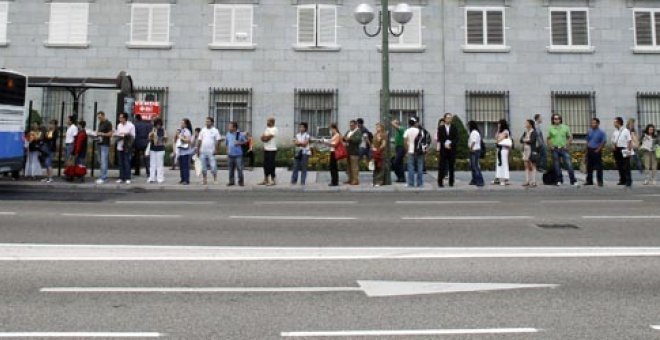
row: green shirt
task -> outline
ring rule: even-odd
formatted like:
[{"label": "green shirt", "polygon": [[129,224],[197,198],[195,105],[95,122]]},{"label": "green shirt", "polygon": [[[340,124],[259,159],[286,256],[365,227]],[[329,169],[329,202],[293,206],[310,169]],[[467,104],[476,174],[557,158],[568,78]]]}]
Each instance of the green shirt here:
[{"label": "green shirt", "polygon": [[404,145],[404,137],[405,129],[402,127],[401,127],[397,129],[395,133],[395,146],[398,147],[403,147]]},{"label": "green shirt", "polygon": [[548,132],[548,138],[549,138],[553,148],[555,147],[562,148],[566,147],[568,145],[568,141],[570,134],[570,130],[568,126],[564,124],[558,125],[551,125]]}]

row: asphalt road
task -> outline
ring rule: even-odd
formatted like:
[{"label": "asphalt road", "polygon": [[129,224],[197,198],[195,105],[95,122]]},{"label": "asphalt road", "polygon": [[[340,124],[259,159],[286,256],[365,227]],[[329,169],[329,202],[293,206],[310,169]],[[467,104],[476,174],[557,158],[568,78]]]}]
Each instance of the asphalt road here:
[{"label": "asphalt road", "polygon": [[[89,191],[18,189],[0,191],[0,337],[26,338],[105,336],[111,338],[159,336],[174,339],[283,339],[287,338],[408,339],[660,339],[660,293],[660,193],[616,190],[561,192],[462,192],[378,193],[250,193]],[[557,286],[485,291],[467,283],[547,284]],[[358,281],[385,280],[391,296],[375,296]],[[465,292],[441,292],[438,283],[452,283]],[[410,291],[410,282],[425,282],[420,291]]]}]

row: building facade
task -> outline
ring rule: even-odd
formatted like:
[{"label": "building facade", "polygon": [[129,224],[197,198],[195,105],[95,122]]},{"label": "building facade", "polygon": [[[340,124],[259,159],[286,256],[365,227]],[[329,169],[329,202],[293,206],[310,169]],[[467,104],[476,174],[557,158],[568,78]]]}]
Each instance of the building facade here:
[{"label": "building facade", "polygon": [[[329,122],[337,121],[344,130],[349,119],[363,117],[370,128],[378,119],[381,81],[379,39],[368,38],[353,18],[353,9],[363,1],[378,7],[377,0],[0,0],[0,66],[34,76],[83,77],[113,77],[122,69],[131,75],[138,90],[138,100],[160,101],[167,127],[174,130],[180,118],[189,117],[197,127],[210,114],[222,128],[229,120],[237,120],[243,130],[262,131],[267,116],[275,116],[284,135],[293,135],[297,121],[309,121],[312,134],[323,135]],[[409,0],[415,16],[400,38],[391,38],[391,112],[395,117],[420,116],[427,128],[434,128],[443,112],[453,112],[465,120],[476,120],[491,138],[495,120],[510,119],[514,134],[521,131],[524,120],[538,114],[561,113],[577,135],[584,135],[592,117],[599,116],[608,130],[615,115],[639,119],[641,124],[660,122],[660,0]],[[56,113],[55,104],[68,100],[67,95],[50,90],[31,89],[30,98],[45,117]],[[83,118],[91,121],[94,101],[100,109],[113,112],[117,101],[111,94],[91,91],[84,96]],[[375,22],[368,29],[375,32]]]}]

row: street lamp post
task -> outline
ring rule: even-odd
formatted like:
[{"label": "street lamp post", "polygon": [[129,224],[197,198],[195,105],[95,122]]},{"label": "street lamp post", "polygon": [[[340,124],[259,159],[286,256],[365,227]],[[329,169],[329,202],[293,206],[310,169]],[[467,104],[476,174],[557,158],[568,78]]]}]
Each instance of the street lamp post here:
[{"label": "street lamp post", "polygon": [[[354,13],[355,18],[357,22],[363,25],[363,29],[365,34],[370,37],[375,37],[381,34],[382,42],[382,60],[381,64],[382,72],[382,78],[380,104],[380,120],[389,131],[390,123],[390,98],[389,75],[389,34],[398,37],[402,35],[404,30],[404,25],[408,23],[412,18],[412,11],[409,5],[402,3],[397,5],[392,14],[394,21],[400,24],[400,29],[395,31],[392,27],[391,23],[389,5],[389,0],[381,0],[381,9],[379,15],[379,25],[377,30],[374,34],[368,32],[367,25],[372,22],[376,14],[376,12],[372,6],[366,3],[358,5]],[[386,145],[383,166],[385,174],[384,181],[384,185],[391,185],[391,176],[389,160],[390,148],[389,136]]]}]

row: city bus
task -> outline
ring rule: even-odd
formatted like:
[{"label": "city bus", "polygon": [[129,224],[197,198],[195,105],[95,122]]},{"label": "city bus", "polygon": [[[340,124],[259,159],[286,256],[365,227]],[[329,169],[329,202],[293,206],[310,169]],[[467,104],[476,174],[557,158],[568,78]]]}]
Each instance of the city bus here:
[{"label": "city bus", "polygon": [[26,101],[27,85],[27,77],[22,74],[3,69],[0,69],[0,174],[11,172],[16,177],[23,166],[24,156],[24,133],[27,116]]}]

